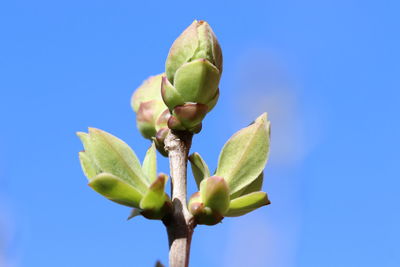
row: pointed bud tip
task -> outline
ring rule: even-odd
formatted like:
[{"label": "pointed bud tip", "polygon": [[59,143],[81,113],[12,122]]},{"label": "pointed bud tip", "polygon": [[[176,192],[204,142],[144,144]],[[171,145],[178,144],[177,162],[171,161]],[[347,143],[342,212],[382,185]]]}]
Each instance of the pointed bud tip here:
[{"label": "pointed bud tip", "polygon": [[103,132],[103,131],[97,128],[92,127],[88,127],[88,132],[89,136],[91,134],[95,134]]},{"label": "pointed bud tip", "polygon": [[255,121],[256,122],[261,122],[259,123],[267,122],[268,120],[268,116],[267,112],[265,112],[261,114]]},{"label": "pointed bud tip", "polygon": [[149,188],[153,189],[154,190],[164,190],[165,182],[166,181],[165,176],[159,175],[155,181],[151,184]]},{"label": "pointed bud tip", "polygon": [[77,133],[76,131],[76,135],[79,137],[88,135],[87,134],[87,133],[79,131]]}]

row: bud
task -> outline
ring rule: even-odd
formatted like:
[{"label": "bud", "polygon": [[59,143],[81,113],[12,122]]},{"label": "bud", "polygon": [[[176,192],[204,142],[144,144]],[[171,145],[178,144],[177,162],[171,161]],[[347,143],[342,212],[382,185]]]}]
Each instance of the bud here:
[{"label": "bud", "polygon": [[223,217],[221,214],[215,211],[210,208],[205,206],[201,199],[200,192],[195,192],[191,197],[189,201],[189,210],[194,217],[195,219],[197,224],[210,225],[214,225],[222,221]]},{"label": "bud", "polygon": [[168,155],[164,148],[164,139],[156,138],[162,136],[165,138],[168,128],[167,123],[170,116],[170,112],[164,103],[161,96],[161,81],[163,74],[152,76],[145,80],[142,84],[134,93],[131,100],[131,105],[136,114],[137,127],[141,133],[145,138],[154,140],[157,148],[163,156]]},{"label": "bud", "polygon": [[168,177],[167,175],[161,174],[150,186],[148,190],[141,200],[140,203],[140,207],[142,210],[141,214],[145,217],[149,219],[161,219],[168,213],[172,211],[172,204],[170,199],[168,195],[164,192],[166,181]]},{"label": "bud", "polygon": [[170,130],[167,128],[162,128],[157,132],[155,137],[154,140],[155,145],[157,149],[162,155],[166,157],[168,156],[168,152],[165,149],[165,145],[164,141]]},{"label": "bud", "polygon": [[230,201],[230,195],[228,186],[224,178],[216,176],[212,176],[203,180],[200,185],[200,192],[193,194],[189,202],[189,210],[195,218],[197,223],[201,224],[212,225],[219,223],[223,219],[223,215],[225,214],[229,207]]},{"label": "bud", "polygon": [[160,114],[160,113],[164,111],[165,106],[163,105],[159,102],[155,100],[149,100],[149,101],[141,103],[137,112],[136,121],[137,119],[137,126],[139,130],[144,137],[148,139],[150,139],[155,136],[156,132],[156,128],[155,126],[157,118]]},{"label": "bud", "polygon": [[161,78],[164,74],[160,74],[152,76],[151,76],[147,79],[137,88],[132,96],[131,101],[131,105],[134,111],[138,112],[140,105],[142,102],[146,102],[151,100],[162,101],[160,89],[161,82]]},{"label": "bud", "polygon": [[214,33],[208,23],[204,21],[194,21],[174,42],[169,52],[166,62],[166,74],[162,80],[162,97],[172,114],[168,124],[169,128],[179,130],[188,130],[194,132],[200,131],[201,127],[200,125],[205,116],[215,105],[219,96],[219,91],[218,87],[222,71],[222,52]]},{"label": "bud", "polygon": [[227,184],[223,177],[213,176],[203,180],[200,185],[200,191],[201,197],[206,207],[207,206],[221,214],[225,213],[229,207],[230,197],[230,192]]}]

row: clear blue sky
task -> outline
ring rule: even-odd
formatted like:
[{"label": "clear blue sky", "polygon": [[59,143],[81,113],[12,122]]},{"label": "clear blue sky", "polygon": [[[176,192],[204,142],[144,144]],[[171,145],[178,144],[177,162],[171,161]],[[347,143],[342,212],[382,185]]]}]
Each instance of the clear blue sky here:
[{"label": "clear blue sky", "polygon": [[[151,266],[158,258],[167,263],[167,241],[164,227],[158,222],[138,218],[126,222],[130,210],[106,200],[89,189],[79,166],[77,154],[82,148],[74,133],[91,126],[107,130],[128,142],[142,159],[148,144],[135,129],[135,116],[128,103],[132,92],[147,76],[162,72],[169,47],[182,30],[195,19],[206,19],[216,32],[224,52],[224,70],[221,86],[221,98],[215,110],[206,118],[203,131],[195,137],[193,150],[203,154],[209,165],[215,168],[219,150],[230,135],[247,124],[263,111],[269,112],[272,125],[272,148],[263,189],[269,193],[272,204],[244,217],[226,220],[215,227],[201,226],[195,231],[191,266],[267,267],[391,267],[400,266],[400,215],[399,211],[400,163],[400,52],[399,1],[355,1],[350,0],[322,1],[180,1],[39,1],[1,1],[0,9],[0,266],[12,267],[131,266]],[[160,170],[168,172],[167,160],[160,158]]]}]

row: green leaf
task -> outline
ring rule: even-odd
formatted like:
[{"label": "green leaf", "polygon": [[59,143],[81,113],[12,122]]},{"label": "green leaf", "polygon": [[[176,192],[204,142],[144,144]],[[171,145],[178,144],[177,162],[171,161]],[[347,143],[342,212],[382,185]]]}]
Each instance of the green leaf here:
[{"label": "green leaf", "polygon": [[231,195],[233,195],[251,183],[257,178],[264,168],[269,154],[269,132],[270,124],[267,120],[267,114],[265,113],[257,118],[255,122],[247,127],[242,129],[233,135],[224,146],[220,154],[216,174],[218,176],[224,177],[228,184],[231,191]]},{"label": "green leaf", "polygon": [[90,150],[91,143],[90,139],[89,134],[82,132],[78,132],[76,133],[77,135],[80,139],[84,147],[85,152],[89,154],[91,149]]},{"label": "green leaf", "polygon": [[149,219],[161,219],[165,214],[172,206],[170,200],[168,196],[164,191],[166,180],[166,175],[159,175],[157,179],[151,185],[146,193],[142,199],[140,203],[140,208],[143,210],[141,214],[145,217]]},{"label": "green leaf", "polygon": [[93,163],[91,159],[86,152],[79,152],[79,157],[82,169],[85,175],[88,179],[89,181],[93,178],[98,174],[100,173],[100,171],[98,167]]},{"label": "green leaf", "polygon": [[210,172],[208,167],[206,163],[202,158],[199,153],[196,152],[189,156],[189,160],[191,164],[192,172],[196,182],[198,188],[200,188],[200,184],[203,179],[210,177]]},{"label": "green leaf", "polygon": [[200,185],[200,190],[201,198],[205,206],[210,208],[210,209],[219,213],[220,214],[224,214],[227,210],[229,206],[230,202],[229,188],[224,178],[216,176],[212,176],[203,180]]},{"label": "green leaf", "polygon": [[163,180],[165,184],[166,185],[168,181],[169,177],[167,174],[163,173],[159,173],[157,177],[159,179],[163,179]]},{"label": "green leaf", "polygon": [[265,205],[271,204],[266,193],[264,192],[252,192],[254,193],[247,194],[233,200],[231,200],[228,211],[227,212],[224,216],[229,217],[234,217],[241,216],[254,210]]},{"label": "green leaf", "polygon": [[89,134],[82,132],[77,132],[77,135],[80,139],[84,147],[85,151],[79,152],[79,158],[83,172],[88,179],[89,180],[91,179],[101,172],[100,168],[95,164],[90,153],[91,153],[91,143],[90,139]]},{"label": "green leaf", "polygon": [[109,173],[101,173],[95,177],[89,182],[89,186],[90,186],[97,192],[109,199],[120,204],[131,207],[135,207],[135,208],[139,207],[140,199],[141,201],[142,195],[134,187],[125,182],[121,179]]},{"label": "green leaf", "polygon": [[120,178],[137,189],[140,193],[144,194],[147,190],[148,184],[149,184],[144,175],[141,168],[141,165],[137,157],[133,151],[125,142],[110,134],[101,130],[93,128],[89,128],[90,144],[90,155],[97,166],[104,172],[110,173]]},{"label": "green leaf", "polygon": [[261,191],[263,182],[263,178],[264,176],[262,171],[261,174],[251,183],[244,188],[232,195],[231,194],[231,199],[234,199],[243,195],[258,191]]},{"label": "green leaf", "polygon": [[145,175],[149,183],[151,183],[155,181],[157,177],[157,165],[156,154],[156,150],[154,142],[153,141],[151,146],[146,153],[143,163],[142,168],[143,172]]}]

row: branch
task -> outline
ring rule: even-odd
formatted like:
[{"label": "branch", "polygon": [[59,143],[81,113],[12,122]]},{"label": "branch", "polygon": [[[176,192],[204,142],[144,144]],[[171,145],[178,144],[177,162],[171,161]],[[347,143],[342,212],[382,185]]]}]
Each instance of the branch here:
[{"label": "branch", "polygon": [[187,267],[189,264],[189,260],[191,240],[195,224],[193,220],[193,217],[188,210],[187,205],[187,167],[188,155],[191,145],[193,134],[189,132],[181,131],[171,131],[165,139],[165,147],[169,155],[171,179],[171,192],[174,211],[171,215],[163,220],[163,221],[166,226],[168,235],[170,251],[169,252],[169,259],[170,267]]}]

